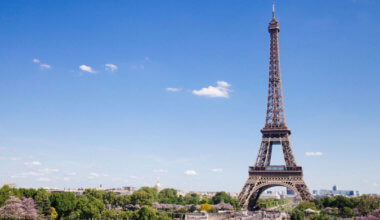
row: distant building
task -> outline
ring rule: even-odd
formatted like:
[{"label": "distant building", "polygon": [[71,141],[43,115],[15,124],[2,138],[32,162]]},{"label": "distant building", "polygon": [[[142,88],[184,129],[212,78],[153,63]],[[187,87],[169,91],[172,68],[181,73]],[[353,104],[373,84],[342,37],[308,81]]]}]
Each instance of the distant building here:
[{"label": "distant building", "polygon": [[286,194],[289,195],[293,195],[296,193],[294,191],[289,188],[286,188]]},{"label": "distant building", "polygon": [[[318,196],[334,196],[339,195],[352,197],[350,196],[359,196],[359,191],[349,190],[338,190],[337,186],[335,184],[332,188],[332,190],[321,189],[318,193],[315,193]],[[314,193],[314,191],[312,192]]]},{"label": "distant building", "polygon": [[161,191],[161,185],[159,181],[159,179],[157,179],[157,181],[154,187],[156,189],[157,189],[158,192]]}]

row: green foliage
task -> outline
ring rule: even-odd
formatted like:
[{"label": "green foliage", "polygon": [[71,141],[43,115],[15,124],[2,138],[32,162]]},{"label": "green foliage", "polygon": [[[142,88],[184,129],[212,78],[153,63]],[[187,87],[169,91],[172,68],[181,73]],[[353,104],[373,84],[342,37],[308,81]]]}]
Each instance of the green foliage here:
[{"label": "green foliage", "polygon": [[315,204],[315,203],[307,201],[304,201],[300,202],[298,206],[294,209],[298,210],[303,211],[309,208],[314,210],[318,210]]},{"label": "green foliage", "polygon": [[221,191],[223,192],[219,192],[215,194],[216,195],[211,198],[212,204],[218,204],[223,202],[224,203],[230,203],[231,199],[232,200],[231,196],[230,196],[225,192]]},{"label": "green foliage", "polygon": [[200,201],[199,204],[202,204],[209,203],[209,199],[207,197],[203,197]]},{"label": "green foliage", "polygon": [[304,220],[304,215],[303,211],[301,211],[297,209],[298,210],[296,210],[291,213],[291,220]]},{"label": "green foliage", "polygon": [[330,220],[330,217],[326,214],[324,213],[322,214],[323,213],[315,215],[310,216],[310,220]]},{"label": "green foliage", "polygon": [[102,211],[101,215],[101,219],[109,219],[107,220],[116,219],[117,217],[117,212],[114,210],[108,210],[106,209]]},{"label": "green foliage", "polygon": [[33,198],[33,200],[36,195],[37,193],[37,190],[32,188],[27,189],[25,188],[20,188],[18,189],[20,197]]},{"label": "green foliage", "polygon": [[76,195],[70,192],[56,192],[50,194],[49,199],[51,202],[51,206],[53,206],[56,210],[58,213],[58,217],[67,216],[75,209],[77,201]]},{"label": "green foliage", "polygon": [[152,220],[157,219],[156,211],[152,208],[148,206],[142,206],[141,209],[135,211],[134,215],[134,219],[139,220]]},{"label": "green foliage", "polygon": [[154,198],[152,194],[144,190],[137,190],[139,191],[135,191],[131,196],[131,202],[132,204],[147,205],[151,206],[153,204],[154,200]]},{"label": "green foliage", "polygon": [[371,213],[375,210],[380,208],[380,198],[378,197],[371,196],[367,195],[364,195],[360,197],[360,201],[357,207],[361,215],[365,216]]},{"label": "green foliage", "polygon": [[9,187],[8,185],[4,185],[1,189],[0,187],[0,207],[4,205],[6,200],[10,199],[10,196],[15,196],[19,198],[22,198],[18,190],[14,188]]},{"label": "green foliage", "polygon": [[76,209],[78,210],[80,214],[80,218],[90,219],[91,218],[98,218],[101,216],[100,215],[104,209],[104,205],[102,201],[95,197],[87,194],[80,197],[77,203]]},{"label": "green foliage", "polygon": [[158,195],[158,200],[160,203],[171,204],[178,204],[178,201],[177,190],[169,188],[168,188],[160,191]]},{"label": "green foliage", "polygon": [[158,192],[156,188],[148,187],[142,187],[137,191],[144,191],[151,195],[153,198],[153,202],[157,202],[158,200]]},{"label": "green foliage", "polygon": [[200,200],[200,196],[198,194],[194,193],[188,193],[188,195],[187,193],[183,199],[184,203],[187,204],[192,204],[196,205],[199,204]]},{"label": "green foliage", "polygon": [[282,199],[278,199],[270,198],[268,199],[259,199],[257,202],[256,207],[260,209],[266,209],[271,208],[276,206],[285,204],[289,202],[288,200]]},{"label": "green foliage", "polygon": [[157,220],[170,220],[173,218],[170,218],[166,212],[160,212],[159,214],[158,212]]},{"label": "green foliage", "polygon": [[343,207],[341,210],[340,208],[341,212],[342,213],[340,213],[342,217],[348,217],[346,218],[352,217],[354,216],[354,212],[351,208],[347,207]]},{"label": "green foliage", "polygon": [[51,215],[51,203],[49,199],[49,194],[46,190],[42,189],[38,189],[36,192],[36,194],[34,197],[35,206],[38,214],[45,216],[47,216]]},{"label": "green foliage", "polygon": [[228,203],[232,205],[235,209],[238,208],[238,200],[234,198],[233,198],[225,192],[222,191],[215,194],[216,195],[211,198],[211,203],[214,204],[218,204],[223,202],[224,203]]}]

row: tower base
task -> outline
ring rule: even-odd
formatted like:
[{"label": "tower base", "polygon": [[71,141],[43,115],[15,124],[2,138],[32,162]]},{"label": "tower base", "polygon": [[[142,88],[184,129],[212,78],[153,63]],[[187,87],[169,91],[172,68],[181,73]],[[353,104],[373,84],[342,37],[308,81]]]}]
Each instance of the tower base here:
[{"label": "tower base", "polygon": [[269,188],[276,186],[281,186],[286,187],[292,190],[303,200],[310,200],[314,198],[310,193],[303,179],[302,167],[269,166],[266,167],[250,167],[249,172],[249,177],[244,186],[238,197],[239,202],[240,206],[244,209],[253,211],[260,195],[264,191]]}]

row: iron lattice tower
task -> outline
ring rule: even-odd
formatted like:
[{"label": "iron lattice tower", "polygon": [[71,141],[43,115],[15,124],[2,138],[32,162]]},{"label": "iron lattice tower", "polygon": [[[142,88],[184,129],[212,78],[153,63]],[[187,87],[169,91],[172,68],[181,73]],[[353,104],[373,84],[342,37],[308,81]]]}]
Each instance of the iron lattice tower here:
[{"label": "iron lattice tower", "polygon": [[[291,133],[286,124],[283,100],[281,76],[280,71],[280,63],[278,38],[280,29],[279,24],[275,17],[274,4],[273,4],[272,20],[269,23],[268,29],[270,36],[269,78],[268,89],[267,109],[264,128],[261,131],[262,135],[262,139],[258,154],[255,163],[253,167],[249,167],[249,177],[238,197],[240,205],[245,209],[253,210],[258,199],[261,193],[267,189],[274,186],[283,186],[292,189],[301,199],[306,200],[313,199],[303,179],[303,174],[302,167],[297,165],[290,143],[289,136]],[[281,145],[285,163],[285,166],[274,166],[270,164],[273,145]]]}]

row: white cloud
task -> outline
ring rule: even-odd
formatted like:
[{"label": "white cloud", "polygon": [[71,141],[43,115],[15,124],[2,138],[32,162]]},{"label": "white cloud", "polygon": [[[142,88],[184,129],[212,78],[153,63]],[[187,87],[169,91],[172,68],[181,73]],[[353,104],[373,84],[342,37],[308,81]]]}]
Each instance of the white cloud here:
[{"label": "white cloud", "polygon": [[106,177],[109,175],[107,174],[102,174],[94,172],[93,172],[89,174],[88,178],[91,179],[101,177]]},{"label": "white cloud", "polygon": [[169,171],[165,169],[156,169],[154,170],[153,171],[153,172],[158,173],[166,173]]},{"label": "white cloud", "polygon": [[51,66],[47,64],[40,64],[40,68],[43,69],[51,69]]},{"label": "white cloud", "polygon": [[30,176],[42,176],[46,174],[41,172],[28,171],[30,172],[26,172],[19,174],[11,176],[11,178],[24,178]]},{"label": "white cloud", "polygon": [[116,65],[112,64],[105,64],[105,69],[106,71],[110,71],[113,72],[117,70],[118,68]]},{"label": "white cloud", "polygon": [[215,168],[210,170],[213,172],[223,172],[223,169],[219,168]]},{"label": "white cloud", "polygon": [[85,72],[93,73],[93,74],[97,72],[95,71],[89,66],[85,65],[81,65],[80,67],[79,65],[79,69]]},{"label": "white cloud", "polygon": [[170,88],[166,88],[166,91],[173,92],[177,92],[181,91],[181,88],[174,88],[168,87]]},{"label": "white cloud", "polygon": [[70,172],[68,173],[67,174],[67,175],[72,176],[76,176],[78,174],[75,172]]},{"label": "white cloud", "polygon": [[305,155],[308,156],[321,156],[324,154],[321,152],[306,152]]},{"label": "white cloud", "polygon": [[35,58],[33,60],[34,63],[40,63],[40,60],[39,60]]},{"label": "white cloud", "polygon": [[197,175],[197,172],[194,170],[186,170],[184,173],[187,175]]},{"label": "white cloud", "polygon": [[45,181],[46,182],[51,181],[51,179],[46,177],[41,177],[36,180],[38,181]]},{"label": "white cloud", "polygon": [[229,90],[230,84],[224,81],[217,81],[217,86],[210,86],[206,88],[203,88],[199,90],[193,90],[192,92],[194,95],[210,97],[215,98],[229,98],[229,96],[230,88]]},{"label": "white cloud", "polygon": [[70,181],[72,179],[69,177],[64,177],[63,180],[66,181]]},{"label": "white cloud", "polygon": [[89,174],[89,178],[95,178],[100,177],[100,174],[93,172]]},{"label": "white cloud", "polygon": [[14,161],[18,161],[22,159],[19,157],[11,157],[10,160]]},{"label": "white cloud", "polygon": [[380,185],[376,183],[376,182],[372,184],[374,187],[378,187]]},{"label": "white cloud", "polygon": [[133,176],[133,175],[129,177],[132,179],[137,179],[139,177],[135,176]]},{"label": "white cloud", "polygon": [[37,161],[34,161],[30,162],[25,162],[24,165],[29,166],[37,166],[41,165],[41,162]]},{"label": "white cloud", "polygon": [[59,172],[59,169],[43,168],[45,169],[39,169],[38,171],[42,173],[46,173],[47,174],[48,173]]}]

